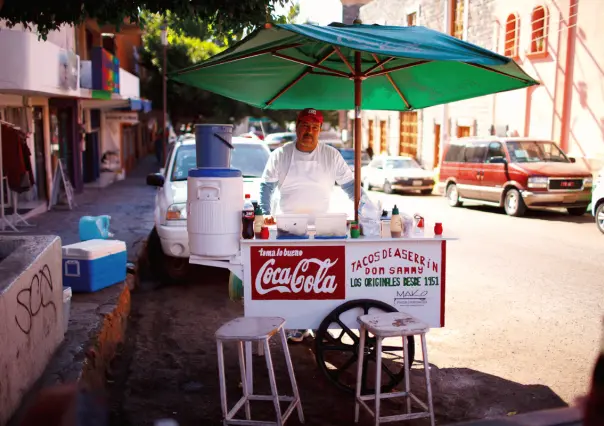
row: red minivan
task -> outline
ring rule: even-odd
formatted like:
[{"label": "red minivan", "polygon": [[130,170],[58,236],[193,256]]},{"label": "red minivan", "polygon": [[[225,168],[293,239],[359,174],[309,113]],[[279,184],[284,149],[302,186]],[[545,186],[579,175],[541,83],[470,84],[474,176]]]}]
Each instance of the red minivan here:
[{"label": "red minivan", "polygon": [[506,138],[489,137],[485,138],[463,138],[452,142],[445,147],[443,159],[440,166],[440,177],[437,188],[447,199],[450,205],[454,207],[460,206],[465,200],[504,208],[507,214],[513,216],[522,216],[528,208],[557,207],[565,207],[569,214],[579,216],[584,214],[591,199],[592,175],[586,167],[568,158],[554,141],[526,138]]}]

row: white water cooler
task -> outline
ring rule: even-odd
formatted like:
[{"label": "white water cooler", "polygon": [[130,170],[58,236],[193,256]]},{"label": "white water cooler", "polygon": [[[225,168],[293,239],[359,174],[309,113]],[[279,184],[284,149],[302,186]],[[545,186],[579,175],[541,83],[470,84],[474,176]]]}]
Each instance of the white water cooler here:
[{"label": "white water cooler", "polygon": [[228,168],[197,168],[189,171],[188,179],[187,224],[190,251],[192,255],[215,258],[223,258],[235,255],[239,252],[242,226],[243,180],[241,171]]}]

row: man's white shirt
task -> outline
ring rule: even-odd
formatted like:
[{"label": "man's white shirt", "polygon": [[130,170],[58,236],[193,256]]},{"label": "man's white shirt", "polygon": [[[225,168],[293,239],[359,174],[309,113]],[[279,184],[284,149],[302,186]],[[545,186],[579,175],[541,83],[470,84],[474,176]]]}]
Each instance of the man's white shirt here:
[{"label": "man's white shirt", "polygon": [[354,180],[354,176],[351,169],[338,150],[329,145],[326,145],[320,142],[316,149],[309,153],[300,151],[295,146],[295,142],[289,142],[271,153],[263,174],[262,179],[268,183],[283,183],[288,172],[292,159],[292,155],[295,155],[295,161],[317,161],[323,170],[332,173],[333,181],[341,186]]}]

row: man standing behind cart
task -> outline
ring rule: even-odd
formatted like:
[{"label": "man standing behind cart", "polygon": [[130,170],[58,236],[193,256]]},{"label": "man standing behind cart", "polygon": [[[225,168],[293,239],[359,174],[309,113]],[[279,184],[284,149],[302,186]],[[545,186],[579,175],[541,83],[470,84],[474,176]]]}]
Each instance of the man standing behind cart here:
[{"label": "man standing behind cart", "polygon": [[[336,182],[354,203],[354,175],[338,150],[328,145],[318,143],[323,121],[323,114],[316,109],[306,108],[299,113],[296,123],[296,143],[290,142],[272,152],[266,165],[260,186],[260,204],[264,214],[270,222],[272,214],[280,213],[309,214],[311,218],[315,214],[327,213],[335,184]],[[311,330],[289,330],[288,339],[297,342],[312,334]],[[279,192],[278,206],[273,206],[273,194],[277,187]]]}]

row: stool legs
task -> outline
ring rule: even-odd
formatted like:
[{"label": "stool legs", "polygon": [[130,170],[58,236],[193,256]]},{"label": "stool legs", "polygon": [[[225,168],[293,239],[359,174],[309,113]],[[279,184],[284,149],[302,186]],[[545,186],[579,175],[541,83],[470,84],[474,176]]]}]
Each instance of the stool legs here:
[{"label": "stool legs", "polygon": [[226,420],[228,411],[227,407],[226,386],[225,369],[224,362],[223,345],[222,341],[218,340],[217,343],[218,368],[219,372],[220,398],[221,398],[221,408],[224,420],[225,418]]},{"label": "stool legs", "polygon": [[301,404],[301,400],[295,376],[292,362],[287,341],[287,337],[284,328],[281,328],[279,332],[281,339],[287,367],[293,391],[294,398],[297,403],[297,410],[300,423],[304,423],[304,417]]},{"label": "stool legs", "polygon": [[380,422],[381,385],[382,367],[382,338],[375,335],[376,341],[375,355],[376,357],[376,368],[375,391],[375,411],[374,416],[375,426],[379,426]]},{"label": "stool legs", "polygon": [[265,357],[267,366],[270,385],[272,397],[277,417],[277,426],[282,426],[282,415],[280,406],[279,395],[277,390],[275,374],[274,373],[272,359],[269,345],[268,340],[264,340],[264,345]]},{"label": "stool legs", "polygon": [[[239,359],[241,379],[242,385],[242,389],[245,400],[245,411],[246,419],[249,420],[251,419],[251,412],[249,398],[250,393],[249,390],[249,386],[247,382],[245,360],[243,345],[243,342],[239,341],[238,344]],[[252,365],[248,364],[247,368],[250,370],[252,369]]]},{"label": "stool legs", "polygon": [[404,366],[405,393],[407,393],[406,400],[407,414],[411,413],[411,407],[410,386],[410,369],[411,367],[409,361],[408,363],[409,358],[408,341],[407,336],[403,336],[402,340],[403,344]]},{"label": "stool legs", "polygon": [[430,370],[428,358],[427,347],[425,333],[421,333],[422,354],[424,363],[424,367],[426,384],[428,404],[428,410],[429,408],[431,426],[435,426],[435,419],[433,405],[432,394],[432,390],[430,376]]},{"label": "stool legs", "polygon": [[359,410],[360,406],[359,400],[361,396],[361,392],[363,375],[363,367],[365,344],[365,328],[361,325],[360,332],[360,340],[358,348],[357,363],[357,377],[356,390],[354,423],[358,423],[359,419]]},{"label": "stool legs", "polygon": [[[409,352],[407,336],[403,336],[404,369],[405,379],[405,392],[395,392],[384,394],[384,398],[405,397],[407,414],[402,414],[383,417],[380,416],[382,395],[381,390],[382,362],[382,351],[383,337],[375,336],[376,342],[375,352],[376,360],[375,396],[361,396],[361,391],[363,380],[363,364],[366,340],[366,329],[361,323],[358,356],[357,376],[355,402],[355,424],[359,421],[360,404],[374,417],[374,424],[377,426],[382,422],[387,422],[416,419],[429,417],[431,426],[435,426],[435,420],[432,397],[432,391],[425,333],[420,333],[422,350],[424,362],[424,369],[427,393],[427,403],[422,402],[411,392]],[[414,399],[425,411],[412,413],[411,406],[411,399]],[[374,413],[364,401],[373,398],[375,402]]]}]

